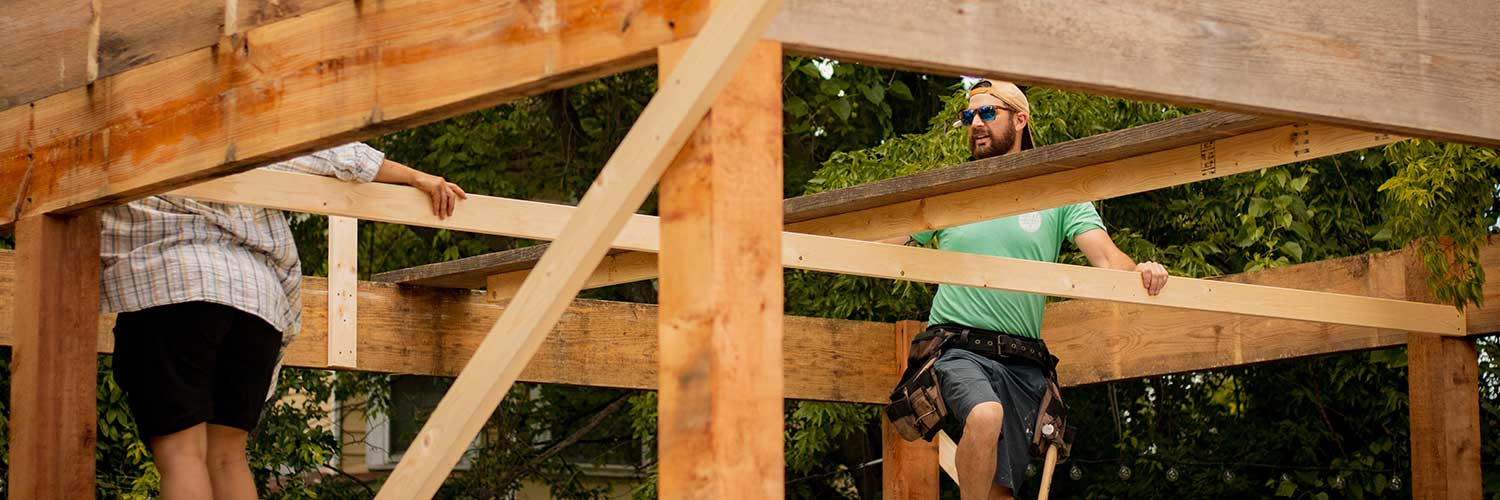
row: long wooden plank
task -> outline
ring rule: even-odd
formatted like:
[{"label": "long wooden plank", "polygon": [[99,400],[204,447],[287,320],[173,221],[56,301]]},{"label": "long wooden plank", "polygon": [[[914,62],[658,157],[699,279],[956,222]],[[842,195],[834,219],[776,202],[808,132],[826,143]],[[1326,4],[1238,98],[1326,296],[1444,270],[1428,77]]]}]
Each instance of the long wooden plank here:
[{"label": "long wooden plank", "polygon": [[[1063,385],[1072,386],[1404,345],[1408,334],[1404,332],[1091,301],[1070,301],[1048,305],[1042,336],[1062,359],[1058,374]],[[487,302],[480,292],[360,282],[359,371],[456,376],[506,305]],[[658,387],[656,306],[580,300],[574,302],[522,375],[521,381],[643,389]],[[784,323],[785,339],[786,398],[883,404],[897,373],[889,361],[896,353],[891,324],[787,316]],[[1239,282],[1391,297],[1401,296],[1405,281],[1405,252],[1387,252],[1254,272],[1223,278]],[[327,366],[327,281],[305,276],[303,285],[304,329],[285,354],[287,365],[323,369]],[[1475,335],[1500,333],[1500,265],[1500,249],[1489,247],[1482,253],[1488,269],[1484,308],[1468,308],[1469,331]],[[15,345],[13,298],[17,291],[14,251],[0,250],[0,345]],[[98,328],[98,352],[111,353],[113,315],[102,315]],[[1418,269],[1410,279],[1420,282],[1426,278]]]},{"label": "long wooden plank", "polygon": [[96,326],[99,322],[100,234],[98,213],[74,217],[37,216],[22,219],[18,225],[15,277],[24,285],[14,288],[13,348],[11,369],[8,491],[13,498],[56,500],[92,498],[94,493],[96,406]]},{"label": "long wooden plank", "polygon": [[[795,223],[986,186],[1192,145],[1287,124],[1283,121],[1223,112],[1204,112],[1180,118],[1105,133],[1013,154],[990,158],[894,179],[788,199],[783,206],[785,222]],[[525,277],[524,271],[533,267],[544,248],[529,247],[383,273],[373,276],[374,280],[426,286],[473,288],[483,287],[487,276],[509,273],[508,282],[518,283]],[[614,272],[617,276],[613,279],[602,271],[590,281],[601,286],[620,283],[631,272]],[[645,259],[638,254],[628,260],[633,263]],[[644,269],[650,276],[654,277],[655,269]]]},{"label": "long wooden plank", "polygon": [[0,178],[24,180],[0,184],[0,228],[11,223],[17,214],[66,213],[135,198],[329,146],[478,109],[652,62],[655,48],[702,25],[702,1],[601,3],[594,0],[560,0],[539,4],[461,0],[391,0],[379,2],[342,2],[246,31],[230,46],[208,47],[135,68],[0,114]]},{"label": "long wooden plank", "polygon": [[[1396,300],[1180,278],[1173,279],[1173,287],[1157,297],[1147,296],[1134,272],[1002,258],[788,232],[784,233],[782,263],[786,267],[892,279],[996,289],[1073,298],[1083,298],[1359,326],[1393,328],[1457,336],[1465,335],[1463,315],[1452,307]],[[440,220],[415,208],[425,202],[414,188],[382,184],[347,185],[328,178],[267,171],[258,171],[183,189],[176,193],[202,199],[393,222],[538,239],[558,239],[556,226],[543,221],[562,219],[581,208],[473,195],[449,220]],[[656,217],[630,214],[628,224],[612,244],[617,247],[650,252],[659,251],[660,239]]]},{"label": "long wooden plank", "polygon": [[[926,183],[896,179],[877,184],[874,197],[887,204],[874,204],[854,195],[841,202],[843,195],[831,194],[829,202],[803,202],[809,211],[831,214],[786,225],[789,231],[868,240],[878,240],[1070,204],[1127,195],[1210,178],[1215,178],[1394,142],[1398,137],[1316,124],[1293,124],[1250,132],[1221,139],[1075,168],[1046,163],[1028,170],[1030,175],[1003,182],[949,191],[921,187]],[[914,198],[903,195],[890,195],[910,190],[940,193]],[[616,276],[650,276],[649,269],[639,268]],[[979,182],[966,179],[980,175],[965,174],[955,184],[962,187]],[[517,281],[525,271],[509,271],[503,280]],[[608,277],[595,277],[593,281],[612,285]],[[840,212],[832,207],[847,207],[855,210]],[[994,174],[989,180],[1008,178]]]},{"label": "long wooden plank", "polygon": [[660,82],[659,89],[603,169],[555,241],[560,244],[544,254],[532,278],[528,279],[427,421],[377,498],[427,497],[434,494],[534,354],[589,275],[610,248],[610,244],[651,191],[664,170],[681,149],[716,97],[737,71],[780,6],[780,0],[719,3],[704,28],[705,35],[695,39],[679,61],[678,68]]},{"label": "long wooden plank", "polygon": [[[780,263],[782,169],[781,48],[776,42],[759,41],[728,86],[734,90],[721,94],[661,178],[659,190],[663,268],[659,291],[658,490],[660,498],[771,499],[784,497],[785,483],[782,344],[783,274]],[[662,47],[657,63],[662,74],[681,72],[686,41]]]},{"label": "long wooden plank", "polygon": [[[792,0],[767,35],[786,44],[789,51],[935,73],[997,76],[1014,80],[1145,99],[1319,121],[1488,146],[1500,146],[1500,114],[1473,112],[1500,108],[1500,34],[1491,28],[1500,22],[1500,4],[1486,0],[1457,0],[1437,3],[1415,0],[1376,0],[1351,8],[1346,3],[1289,1],[1186,3],[1165,0],[1085,0],[1060,11],[1054,5],[932,0]],[[983,33],[987,36],[959,37],[955,33]]]}]

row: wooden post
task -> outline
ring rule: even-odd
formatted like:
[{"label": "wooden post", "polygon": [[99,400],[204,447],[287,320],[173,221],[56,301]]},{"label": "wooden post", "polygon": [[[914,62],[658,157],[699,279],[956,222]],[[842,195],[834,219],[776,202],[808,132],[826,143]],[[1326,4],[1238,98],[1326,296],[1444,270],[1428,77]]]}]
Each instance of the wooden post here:
[{"label": "wooden post", "polygon": [[[940,490],[937,442],[920,441],[908,442],[903,439],[882,415],[881,419],[883,446],[883,472],[884,498],[888,500],[937,500]],[[908,350],[913,337],[923,331],[924,323],[917,321],[902,321],[895,324],[895,361],[898,375],[905,370]]]},{"label": "wooden post", "polygon": [[[659,493],[665,499],[696,498],[781,499],[784,493],[782,336],[783,288],[781,258],[782,185],[781,48],[776,42],[759,42],[662,178],[660,186],[662,262],[660,305]],[[669,74],[688,45],[685,41],[660,49],[661,75]]]},{"label": "wooden post", "polygon": [[357,270],[358,240],[358,219],[339,216],[328,216],[328,299],[327,362],[330,367],[356,368],[358,337],[357,323],[358,283]]},{"label": "wooden post", "polygon": [[1411,333],[1408,339],[1408,361],[1412,486],[1412,497],[1426,499],[1479,499],[1483,489],[1480,456],[1478,354],[1475,340],[1471,338],[1447,338],[1434,335]]},{"label": "wooden post", "polygon": [[93,498],[95,462],[97,335],[99,324],[100,230],[97,212],[73,217],[43,215],[21,218],[16,227],[18,285],[15,290],[15,341],[11,364],[12,379],[8,490],[11,498],[42,499],[68,499]]}]

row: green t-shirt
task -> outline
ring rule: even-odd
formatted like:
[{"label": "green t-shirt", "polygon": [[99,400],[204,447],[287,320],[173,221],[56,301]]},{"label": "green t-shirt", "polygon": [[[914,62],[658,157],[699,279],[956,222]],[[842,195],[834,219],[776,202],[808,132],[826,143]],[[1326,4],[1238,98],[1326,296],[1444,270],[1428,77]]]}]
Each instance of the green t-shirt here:
[{"label": "green t-shirt", "polygon": [[[1071,242],[1078,235],[1091,230],[1104,228],[1102,220],[1092,204],[1088,202],[912,235],[913,239],[922,245],[943,250],[1056,263],[1064,238]],[[930,313],[929,324],[955,324],[1035,338],[1039,338],[1046,297],[1039,295],[959,286],[939,285]]]}]

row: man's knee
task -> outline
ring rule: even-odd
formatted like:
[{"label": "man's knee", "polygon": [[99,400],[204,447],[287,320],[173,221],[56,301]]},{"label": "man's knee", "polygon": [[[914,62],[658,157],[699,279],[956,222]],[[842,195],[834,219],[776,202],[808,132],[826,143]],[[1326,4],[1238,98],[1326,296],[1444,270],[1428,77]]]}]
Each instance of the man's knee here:
[{"label": "man's knee", "polygon": [[997,402],[986,402],[975,406],[969,413],[965,421],[964,435],[975,433],[988,435],[999,433],[1004,416],[1004,408]]}]

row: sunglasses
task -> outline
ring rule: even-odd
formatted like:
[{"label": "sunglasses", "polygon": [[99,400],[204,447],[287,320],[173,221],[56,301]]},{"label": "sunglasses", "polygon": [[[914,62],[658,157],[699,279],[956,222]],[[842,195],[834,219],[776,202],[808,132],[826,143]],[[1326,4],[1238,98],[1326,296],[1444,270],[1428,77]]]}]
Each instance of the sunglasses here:
[{"label": "sunglasses", "polygon": [[976,115],[982,120],[987,123],[996,120],[998,109],[1004,109],[1008,110],[1008,108],[998,108],[992,105],[985,105],[976,110],[972,109],[962,111],[960,122],[963,126],[968,126],[972,124]]}]

